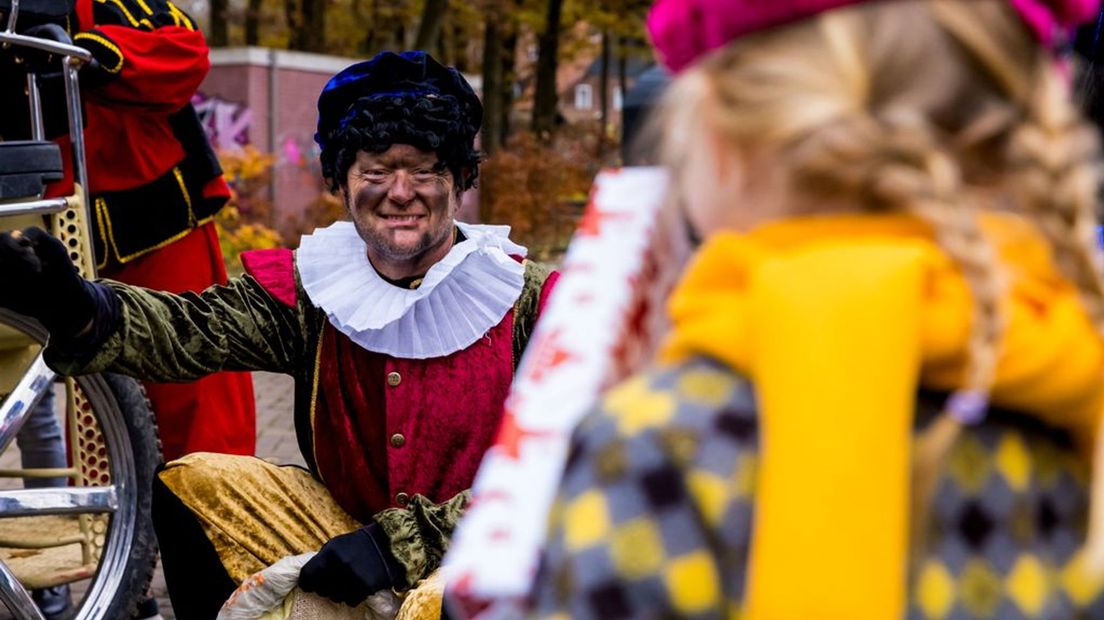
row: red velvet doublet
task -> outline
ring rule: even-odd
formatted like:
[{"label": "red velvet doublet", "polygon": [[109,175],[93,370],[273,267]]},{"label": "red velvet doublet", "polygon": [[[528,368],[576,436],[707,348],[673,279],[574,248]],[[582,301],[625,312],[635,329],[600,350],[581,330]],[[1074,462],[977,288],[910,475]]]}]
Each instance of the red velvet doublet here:
[{"label": "red velvet doublet", "polygon": [[[309,444],[299,444],[313,453],[304,455],[342,508],[362,523],[381,510],[403,506],[417,493],[435,502],[443,502],[470,487],[482,458],[498,432],[514,370],[513,347],[514,315],[512,309],[477,342],[448,356],[426,359],[402,359],[363,349],[325,320],[313,349],[313,372],[301,378],[310,381],[309,425],[296,423],[299,434],[309,433]],[[288,249],[250,251],[242,254],[243,267],[273,298],[290,307],[298,307],[300,292],[295,283],[294,254]],[[538,310],[542,308],[556,279],[553,273],[543,286]]]},{"label": "red velvet doublet", "polygon": [[402,506],[416,493],[439,503],[470,487],[485,451],[491,446],[498,428],[513,373],[512,344],[513,320],[512,311],[480,340],[467,348],[444,357],[421,360],[396,358],[363,349],[327,322],[321,337],[313,427],[316,464],[323,480],[341,506],[362,522],[383,509]]}]

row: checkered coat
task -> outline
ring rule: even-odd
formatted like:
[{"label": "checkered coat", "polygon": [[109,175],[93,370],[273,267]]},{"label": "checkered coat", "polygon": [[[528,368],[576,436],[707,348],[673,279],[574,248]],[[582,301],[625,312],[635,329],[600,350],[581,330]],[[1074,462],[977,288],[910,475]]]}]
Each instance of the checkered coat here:
[{"label": "checkered coat", "polygon": [[[534,594],[538,616],[572,618],[715,618],[741,616],[755,513],[759,429],[752,386],[726,367],[704,358],[646,372],[615,389],[577,430],[551,521],[551,533]],[[1104,619],[1104,582],[1088,578],[1078,552],[1085,536],[1087,467],[1065,435],[1014,413],[993,410],[983,424],[966,430],[948,457],[929,514],[922,548],[913,548],[907,618],[920,620],[981,618]],[[942,404],[939,395],[920,395],[916,419],[918,429],[933,419]]]}]

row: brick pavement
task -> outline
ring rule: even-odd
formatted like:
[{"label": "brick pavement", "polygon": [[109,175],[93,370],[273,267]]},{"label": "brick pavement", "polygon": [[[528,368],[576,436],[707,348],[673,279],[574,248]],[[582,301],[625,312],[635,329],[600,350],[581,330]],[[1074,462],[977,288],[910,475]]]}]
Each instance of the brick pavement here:
[{"label": "brick pavement", "polygon": [[257,411],[257,455],[281,464],[294,464],[305,465],[295,438],[293,418],[294,394],[292,377],[284,375],[258,372],[253,374]]}]

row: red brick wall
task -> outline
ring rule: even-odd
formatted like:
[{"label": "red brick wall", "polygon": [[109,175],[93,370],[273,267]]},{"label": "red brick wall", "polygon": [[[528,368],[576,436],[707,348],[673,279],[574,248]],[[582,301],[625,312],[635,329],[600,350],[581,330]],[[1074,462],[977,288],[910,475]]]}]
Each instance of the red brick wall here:
[{"label": "red brick wall", "polygon": [[[294,219],[300,218],[309,204],[318,198],[324,188],[317,161],[317,149],[313,141],[316,122],[316,101],[319,93],[330,76],[354,60],[316,55],[281,52],[271,55],[268,50],[257,48],[234,48],[212,52],[212,69],[200,88],[200,93],[242,106],[250,111],[249,144],[264,152],[272,153],[276,157],[270,189],[277,227],[287,234]],[[270,105],[269,98],[275,79],[275,105]],[[269,66],[275,58],[275,69]],[[288,239],[294,246],[298,240]]]},{"label": "red brick wall", "polygon": [[308,204],[317,199],[324,190],[324,186],[318,161],[318,149],[313,140],[317,121],[317,97],[331,74],[289,69],[280,69],[277,76],[275,118],[275,147],[271,150],[276,156],[275,172],[276,178],[275,188],[278,202],[282,202],[279,211],[280,216],[286,219],[300,216]]}]

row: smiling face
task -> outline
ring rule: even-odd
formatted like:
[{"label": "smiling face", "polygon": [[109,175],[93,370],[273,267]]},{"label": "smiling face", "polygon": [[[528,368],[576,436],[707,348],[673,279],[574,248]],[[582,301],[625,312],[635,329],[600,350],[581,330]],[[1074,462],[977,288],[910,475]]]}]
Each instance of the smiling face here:
[{"label": "smiling face", "polygon": [[360,236],[367,244],[369,257],[376,268],[385,277],[396,279],[420,275],[446,254],[451,247],[453,237],[454,217],[459,206],[460,192],[456,191],[452,175],[446,167],[440,164],[435,153],[421,150],[409,145],[395,144],[382,153],[359,152],[356,160],[349,168],[344,189],[345,204]]}]

